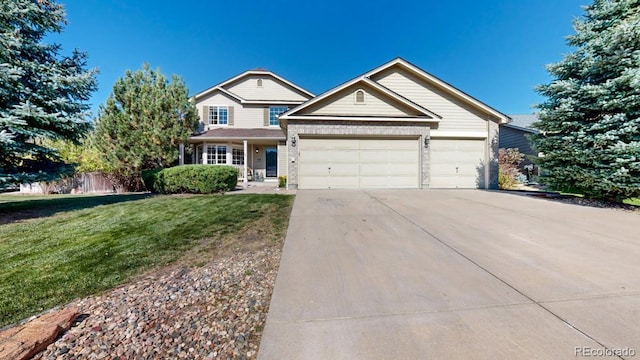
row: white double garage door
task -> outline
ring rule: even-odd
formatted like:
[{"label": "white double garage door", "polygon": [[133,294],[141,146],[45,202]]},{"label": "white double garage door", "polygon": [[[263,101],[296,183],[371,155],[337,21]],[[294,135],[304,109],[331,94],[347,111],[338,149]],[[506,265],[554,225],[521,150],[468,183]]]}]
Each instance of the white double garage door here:
[{"label": "white double garage door", "polygon": [[[301,138],[299,142],[298,175],[298,189],[333,189],[420,188],[422,181],[422,145],[418,138]],[[485,156],[485,140],[441,139],[432,139],[429,144],[430,158],[430,188],[477,188],[479,183],[478,179],[482,174],[482,160]]]}]

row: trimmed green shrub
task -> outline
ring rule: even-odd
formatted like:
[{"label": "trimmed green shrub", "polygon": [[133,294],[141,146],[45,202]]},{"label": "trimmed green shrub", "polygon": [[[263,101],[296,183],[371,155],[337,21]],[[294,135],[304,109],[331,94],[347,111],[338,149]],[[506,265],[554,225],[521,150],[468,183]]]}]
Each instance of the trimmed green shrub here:
[{"label": "trimmed green shrub", "polygon": [[151,192],[156,193],[161,192],[162,185],[163,169],[159,169],[145,170],[141,173],[142,180],[147,190]]},{"label": "trimmed green shrub", "polygon": [[145,171],[143,174],[143,180],[147,189],[153,192],[168,194],[183,193],[206,194],[233,190],[236,186],[238,173],[236,168],[232,166],[219,165],[215,166],[209,165],[184,165],[163,169],[159,171]]}]

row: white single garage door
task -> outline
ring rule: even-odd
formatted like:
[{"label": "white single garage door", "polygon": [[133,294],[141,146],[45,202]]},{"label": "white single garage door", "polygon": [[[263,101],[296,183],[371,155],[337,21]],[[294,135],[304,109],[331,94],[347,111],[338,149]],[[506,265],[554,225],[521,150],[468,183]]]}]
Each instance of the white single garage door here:
[{"label": "white single garage door", "polygon": [[365,139],[361,138],[337,139],[301,138],[299,142],[298,185],[299,189],[327,189],[331,188],[344,189],[371,188],[418,188],[420,183],[420,151],[418,139]]},{"label": "white single garage door", "polygon": [[473,188],[484,187],[484,173],[485,139],[475,140],[431,139],[429,146],[430,148],[430,188]]}]

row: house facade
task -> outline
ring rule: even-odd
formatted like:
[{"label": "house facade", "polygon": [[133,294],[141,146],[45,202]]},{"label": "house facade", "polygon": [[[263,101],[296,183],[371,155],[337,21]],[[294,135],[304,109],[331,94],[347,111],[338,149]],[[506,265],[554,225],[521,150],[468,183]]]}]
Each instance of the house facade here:
[{"label": "house facade", "polygon": [[279,126],[278,115],[312,98],[313,94],[270,71],[259,69],[245,72],[195,95],[194,100],[200,116],[200,131],[189,139],[189,143],[192,147],[193,163],[217,165],[223,164],[237,167],[240,179],[249,181],[276,181],[277,177],[286,174],[286,134]]},{"label": "house facade", "polygon": [[[243,144],[246,148],[243,154],[259,154],[246,159],[254,172],[263,171],[265,177],[286,175],[288,189],[452,188],[497,188],[498,169],[497,165],[499,125],[508,123],[509,117],[401,58],[397,58],[316,97],[299,87],[283,79],[278,80],[277,94],[256,92],[258,77],[276,74],[248,72],[197,95],[196,103],[202,112],[203,132],[191,138],[191,142],[196,148],[196,157],[204,163],[225,163],[237,165],[234,156]],[[214,123],[220,118],[218,104],[258,111],[243,121],[237,109],[227,110],[225,126]],[[267,116],[275,106],[284,106],[272,112],[288,109],[274,118]],[[270,152],[270,165],[276,157],[277,167],[265,165]],[[214,146],[227,146],[220,150]]]}]

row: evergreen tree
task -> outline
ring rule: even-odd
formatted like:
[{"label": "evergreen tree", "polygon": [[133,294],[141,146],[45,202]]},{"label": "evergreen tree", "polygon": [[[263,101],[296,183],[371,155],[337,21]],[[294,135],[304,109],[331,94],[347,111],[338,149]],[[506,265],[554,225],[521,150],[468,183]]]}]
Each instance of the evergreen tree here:
[{"label": "evergreen tree", "polygon": [[561,62],[547,66],[555,80],[538,88],[539,93],[548,99],[538,106],[540,121],[535,125],[542,133],[534,138],[536,149],[545,155],[539,161],[545,174],[545,182],[553,188],[581,193],[591,197],[617,201],[627,198],[640,196],[640,0],[596,0],[593,4],[585,8],[586,14],[574,23],[576,34],[568,37],[568,44],[576,48],[574,52],[565,56]]},{"label": "evergreen tree", "polygon": [[76,142],[83,137],[90,128],[90,124],[86,119],[90,107],[85,103],[96,88],[96,70],[86,70],[86,54],[76,50],[69,56],[60,56],[61,45],[42,43],[43,38],[49,33],[60,33],[66,20],[63,7],[51,0],[2,0],[0,4],[0,185],[49,180],[71,169],[60,158],[55,149],[47,148],[45,140],[68,140]]},{"label": "evergreen tree", "polygon": [[94,142],[112,171],[112,179],[120,185],[120,190],[128,191],[137,190],[142,186],[140,178],[142,170],[169,167],[177,161],[179,144],[186,141],[196,128],[198,121],[197,111],[188,96],[188,90],[181,78],[173,74],[171,82],[158,70],[154,72],[146,63],[142,69],[135,72],[127,71],[124,77],[116,81],[112,92],[105,105],[101,105],[97,119]]}]

